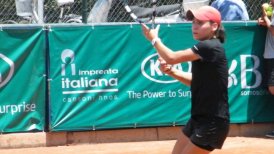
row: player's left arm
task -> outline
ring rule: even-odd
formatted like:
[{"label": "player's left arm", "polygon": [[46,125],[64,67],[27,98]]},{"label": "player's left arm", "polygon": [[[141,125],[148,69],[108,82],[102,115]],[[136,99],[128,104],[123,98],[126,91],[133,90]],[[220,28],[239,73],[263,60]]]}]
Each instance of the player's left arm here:
[{"label": "player's left arm", "polygon": [[167,74],[172,77],[176,79],[186,85],[189,86],[191,85],[192,77],[192,73],[188,72],[185,72],[181,70],[179,70],[175,68],[171,65],[166,63],[167,62],[162,59],[164,58],[159,57],[160,65],[160,69],[163,73]]}]

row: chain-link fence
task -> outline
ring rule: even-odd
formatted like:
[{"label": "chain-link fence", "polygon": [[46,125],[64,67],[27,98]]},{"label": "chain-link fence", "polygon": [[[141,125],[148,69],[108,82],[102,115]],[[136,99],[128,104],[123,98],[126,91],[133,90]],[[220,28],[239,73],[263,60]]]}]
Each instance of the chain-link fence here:
[{"label": "chain-link fence", "polygon": [[[24,0],[0,0],[0,23],[3,24],[12,23],[10,24],[19,23],[39,23],[39,20],[45,23],[57,23],[82,22],[83,8],[86,8],[88,22],[97,22],[100,17],[100,22],[127,22],[131,21],[130,17],[126,12],[120,0],[104,0],[110,4],[103,6],[98,6],[101,4],[95,3],[99,0],[86,0],[87,4],[85,7],[83,4],[84,0],[43,0]],[[269,1],[267,0],[242,0],[245,2],[251,20],[256,20],[261,14],[261,4]],[[163,5],[182,4],[182,0],[158,0],[157,5]],[[145,7],[150,7],[150,0],[130,0],[130,5],[142,4]],[[70,3],[63,5],[60,4],[65,1]],[[39,8],[39,2],[43,4]],[[210,0],[209,4],[214,0]],[[38,19],[42,17],[41,14],[43,19]]]}]

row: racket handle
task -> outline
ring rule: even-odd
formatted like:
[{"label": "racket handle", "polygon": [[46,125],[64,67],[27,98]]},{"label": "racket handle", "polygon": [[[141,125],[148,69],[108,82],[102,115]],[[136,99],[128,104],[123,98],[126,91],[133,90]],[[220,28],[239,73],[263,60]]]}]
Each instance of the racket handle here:
[{"label": "racket handle", "polygon": [[130,14],[131,18],[133,18],[133,20],[141,24],[142,23],[144,23],[142,21],[138,19],[138,18],[132,11],[128,5],[124,5],[124,9],[125,7],[126,12]]},{"label": "racket handle", "polygon": [[152,29],[155,29],[155,25],[156,11],[156,6],[157,0],[151,0],[151,3],[153,7],[152,20]]}]

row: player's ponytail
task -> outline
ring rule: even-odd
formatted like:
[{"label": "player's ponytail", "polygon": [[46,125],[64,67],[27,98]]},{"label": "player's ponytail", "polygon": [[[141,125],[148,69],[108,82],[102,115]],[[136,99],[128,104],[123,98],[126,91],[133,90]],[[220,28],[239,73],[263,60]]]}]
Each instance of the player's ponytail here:
[{"label": "player's ponytail", "polygon": [[216,31],[216,35],[215,33],[217,39],[218,38],[222,44],[223,43],[225,42],[225,36],[226,38],[225,34],[225,30],[223,26],[221,24],[217,30]]}]

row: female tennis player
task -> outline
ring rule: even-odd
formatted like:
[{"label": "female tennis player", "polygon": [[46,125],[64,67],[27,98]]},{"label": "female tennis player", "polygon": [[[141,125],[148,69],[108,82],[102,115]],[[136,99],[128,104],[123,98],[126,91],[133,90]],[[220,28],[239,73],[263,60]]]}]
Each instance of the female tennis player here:
[{"label": "female tennis player", "polygon": [[[192,104],[191,113],[191,117],[186,126],[182,129],[182,133],[179,137],[175,145],[172,154],[205,154],[209,153],[215,149],[221,149],[222,146],[229,132],[229,117],[228,92],[227,88],[228,84],[228,72],[227,61],[223,45],[225,38],[225,32],[221,22],[221,15],[217,10],[210,6],[204,6],[194,11],[189,10],[186,14],[187,19],[192,21],[192,30],[193,38],[199,41],[193,47],[175,52],[168,48],[161,40],[158,36],[159,26],[155,29],[150,29],[144,24],[141,25],[145,36],[154,46],[160,56],[161,70],[165,73],[187,85],[190,85],[192,94],[191,102]],[[192,69],[191,73],[183,72],[171,67],[174,64],[181,63],[191,61],[192,63]]]}]

